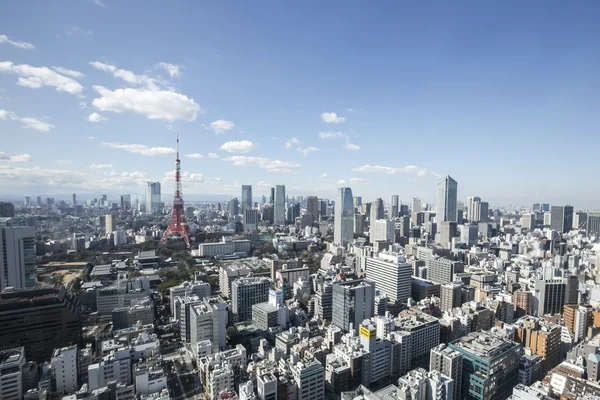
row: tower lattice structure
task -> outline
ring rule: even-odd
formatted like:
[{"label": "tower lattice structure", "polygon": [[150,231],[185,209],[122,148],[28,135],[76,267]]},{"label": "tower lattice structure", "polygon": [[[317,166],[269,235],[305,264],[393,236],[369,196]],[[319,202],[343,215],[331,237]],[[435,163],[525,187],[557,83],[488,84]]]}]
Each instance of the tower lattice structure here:
[{"label": "tower lattice structure", "polygon": [[184,202],[182,198],[180,165],[179,150],[179,140],[177,136],[177,153],[175,175],[175,189],[172,214],[170,223],[167,229],[162,236],[161,242],[165,241],[169,236],[178,235],[182,237],[185,241],[188,247],[190,244],[190,231],[184,215]]}]

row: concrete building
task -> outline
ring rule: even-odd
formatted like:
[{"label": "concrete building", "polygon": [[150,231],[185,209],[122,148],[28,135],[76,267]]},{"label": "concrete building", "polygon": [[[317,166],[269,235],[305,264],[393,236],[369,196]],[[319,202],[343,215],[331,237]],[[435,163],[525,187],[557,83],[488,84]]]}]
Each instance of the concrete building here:
[{"label": "concrete building", "polygon": [[290,368],[297,388],[296,395],[296,400],[324,400],[324,369],[321,363],[313,358],[308,358],[293,364]]},{"label": "concrete building", "polygon": [[600,212],[596,211],[588,212],[588,213],[586,225],[586,232],[588,236],[592,236],[599,237],[600,235]]},{"label": "concrete building", "polygon": [[241,199],[241,208],[243,213],[246,210],[251,210],[253,209],[252,190],[252,185],[242,185]]},{"label": "concrete building", "polygon": [[583,340],[586,337],[588,328],[592,325],[593,319],[593,312],[591,306],[578,305],[572,304],[574,305],[565,305],[564,308],[563,318],[566,326],[572,334],[575,341]]},{"label": "concrete building", "polygon": [[317,196],[308,196],[307,199],[306,211],[308,215],[309,214],[313,216],[313,219],[316,223],[319,219],[320,215],[320,211],[319,200]]},{"label": "concrete building", "polygon": [[161,392],[165,389],[167,389],[167,378],[162,367],[157,363],[151,361],[149,362],[141,362],[137,364],[134,372],[135,376],[135,387],[137,395],[148,395]]},{"label": "concrete building", "polygon": [[425,263],[427,270],[427,278],[437,283],[444,284],[452,282],[455,280],[455,274],[462,273],[464,270],[464,264],[459,261],[454,261],[445,257],[434,256],[426,258]]},{"label": "concrete building", "polygon": [[462,304],[462,288],[464,285],[460,282],[450,282],[452,283],[447,283],[440,286],[440,309],[443,311],[447,311],[451,310],[456,307],[460,307]]},{"label": "concrete building", "polygon": [[457,223],[453,221],[442,221],[437,224],[438,231],[439,230],[438,234],[439,238],[438,241],[441,246],[447,249],[451,246],[453,237],[454,239],[457,235]]},{"label": "concrete building", "polygon": [[549,279],[539,278],[534,280],[534,287],[532,307],[533,315],[540,317],[547,314],[554,314],[561,313],[565,304],[566,294],[566,284],[563,278],[555,278]]},{"label": "concrete building", "polygon": [[573,227],[573,207],[568,205],[564,206],[551,206],[551,221],[550,226],[552,230],[559,232],[566,233],[570,231]]},{"label": "concrete building", "polygon": [[381,219],[371,222],[370,239],[371,243],[375,243],[379,241],[395,243],[395,222],[389,219]]},{"label": "concrete building", "polygon": [[116,229],[116,214],[110,213],[105,215],[105,234],[109,234],[113,233]]},{"label": "concrete building", "polygon": [[10,349],[0,350],[0,399],[5,400],[22,400],[24,395],[23,378],[23,372],[26,362],[25,355],[25,351],[23,347],[19,347]]},{"label": "concrete building", "polygon": [[220,242],[212,243],[199,243],[197,255],[201,257],[217,257],[236,254],[247,255],[252,251],[252,241],[243,239],[241,240],[233,240],[229,237],[224,236]]},{"label": "concrete building", "polygon": [[161,188],[161,182],[147,182],[146,185],[145,202],[146,208],[146,212],[152,214],[160,213],[162,211]]},{"label": "concrete building", "polygon": [[113,330],[125,329],[133,326],[139,322],[143,325],[154,324],[154,302],[147,298],[144,298],[132,300],[129,307],[125,307],[115,308],[112,313]]},{"label": "concrete building", "polygon": [[231,298],[231,287],[233,282],[240,277],[246,276],[250,274],[250,269],[245,267],[241,267],[235,264],[230,265],[221,266],[219,270],[219,287],[222,295],[226,298]]},{"label": "concrete building", "polygon": [[460,225],[458,226],[460,233],[460,242],[467,245],[469,247],[473,246],[473,245],[477,244],[478,238],[478,225]]},{"label": "concrete building", "polygon": [[354,234],[357,235],[362,235],[365,233],[366,227],[366,216],[363,214],[355,214],[354,217]]},{"label": "concrete building", "polygon": [[378,291],[387,297],[393,302],[397,302],[406,303],[411,294],[411,288],[412,266],[407,263],[403,255],[394,253],[380,252],[374,256],[366,258],[366,272],[368,279],[374,282]]},{"label": "concrete building", "polygon": [[523,316],[532,314],[533,296],[532,292],[519,290],[513,293],[513,301],[515,308],[514,316],[517,318],[523,317]]},{"label": "concrete building", "polygon": [[203,282],[188,282],[186,281],[179,285],[169,288],[170,294],[169,298],[170,302],[170,308],[172,317],[178,318],[175,312],[175,298],[180,297],[195,295],[202,299],[211,295],[211,287],[209,283]]},{"label": "concrete building", "polygon": [[191,307],[189,328],[190,344],[193,352],[198,356],[198,345],[204,341],[209,340],[211,344],[211,350],[213,354],[218,352],[226,348],[226,330],[228,318],[228,312],[227,305],[217,297],[207,298],[202,299],[201,303],[195,304]]},{"label": "concrete building", "polygon": [[370,224],[373,224],[376,220],[385,218],[385,213],[383,201],[381,198],[378,198],[371,202],[370,213],[369,212],[370,218]]},{"label": "concrete building", "polygon": [[392,195],[390,201],[390,211],[388,217],[391,219],[398,217],[399,213],[399,196],[397,195]]},{"label": "concrete building", "polygon": [[276,185],[275,189],[274,206],[274,225],[284,225],[286,220],[285,210],[286,198],[285,189],[285,185]]},{"label": "concrete building", "polygon": [[252,234],[257,232],[259,220],[260,220],[259,211],[255,209],[247,209],[243,211],[244,218],[243,221],[244,233],[248,234]]},{"label": "concrete building", "polygon": [[371,281],[360,279],[340,282],[335,281],[332,285],[332,323],[336,326],[345,331],[352,329],[357,329],[362,321],[373,317],[374,313],[375,283]]},{"label": "concrete building", "polygon": [[238,321],[244,321],[252,319],[252,305],[260,303],[264,303],[268,301],[269,289],[271,288],[272,282],[269,278],[263,277],[241,277],[233,282],[231,289],[232,295],[231,297],[232,311]]},{"label": "concrete building", "polygon": [[278,326],[278,308],[268,303],[260,303],[252,305],[252,320],[254,325],[259,329],[263,330],[268,331],[270,327]]},{"label": "concrete building", "polygon": [[445,221],[457,221],[457,182],[449,176],[447,176],[437,184],[436,213],[436,219],[438,223]]},{"label": "concrete building", "polygon": [[521,215],[520,222],[521,227],[522,227],[529,230],[533,230],[535,226],[536,222],[536,219],[535,214],[531,213],[525,213]]},{"label": "concrete building", "polygon": [[114,350],[102,358],[100,362],[94,364],[90,364],[88,368],[88,389],[91,390],[98,389],[107,386],[108,382],[113,380],[119,383],[130,385],[131,383],[131,361],[129,348],[124,349]]},{"label": "concrete building", "polygon": [[35,243],[36,241],[35,228],[31,227],[0,227],[0,292],[8,287],[19,289],[35,286],[37,282],[36,251]]},{"label": "concrete building", "polygon": [[145,277],[131,279],[126,281],[119,281],[112,286],[100,288],[96,290],[96,301],[98,314],[107,320],[111,320],[113,310],[116,308],[130,307],[133,300],[137,300],[145,298],[149,296],[149,280]]},{"label": "concrete building", "polygon": [[278,381],[277,377],[270,372],[265,372],[257,376],[257,391],[259,400],[277,400],[277,393]]},{"label": "concrete building", "polygon": [[441,344],[430,350],[430,362],[429,371],[437,371],[450,378],[454,381],[452,398],[457,399],[461,399],[462,374],[463,362],[463,358],[460,352],[451,349],[445,344]]},{"label": "concrete building", "polygon": [[411,309],[411,310],[402,311],[394,321],[396,330],[407,332],[409,336],[408,341],[410,341],[410,365],[413,367],[426,367],[429,363],[431,349],[439,345],[440,337],[440,320],[432,316]]},{"label": "concrete building", "polygon": [[527,317],[519,320],[514,323],[515,329],[515,341],[522,344],[523,347],[531,349],[532,354],[536,354],[544,360],[543,365],[544,374],[560,363],[562,356],[561,326],[531,317]]},{"label": "concrete building", "polygon": [[77,345],[73,346],[55,349],[52,355],[51,362],[53,379],[55,383],[57,392],[64,394],[69,394],[74,393],[79,389],[78,378],[79,371],[78,366],[78,350]]},{"label": "concrete building", "polygon": [[422,210],[422,202],[420,198],[414,197],[411,200],[411,212],[412,214],[416,213],[420,213]]},{"label": "concrete building", "polygon": [[335,204],[334,227],[334,243],[345,246],[353,241],[354,227],[354,207],[353,203],[352,190],[347,187],[338,188],[338,193]]}]

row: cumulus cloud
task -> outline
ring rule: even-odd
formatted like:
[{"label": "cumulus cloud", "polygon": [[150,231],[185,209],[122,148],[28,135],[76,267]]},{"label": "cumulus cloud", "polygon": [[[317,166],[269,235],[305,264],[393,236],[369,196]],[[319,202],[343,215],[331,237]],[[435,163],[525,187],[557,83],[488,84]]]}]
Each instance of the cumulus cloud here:
[{"label": "cumulus cloud", "polygon": [[0,72],[11,73],[19,76],[17,84],[25,87],[37,89],[45,86],[54,87],[56,91],[69,93],[75,95],[80,95],[84,88],[83,86],[73,79],[46,67],[35,67],[25,64],[16,65],[11,62],[0,62]]},{"label": "cumulus cloud", "polygon": [[113,164],[92,164],[88,166],[89,169],[98,170],[107,169],[111,169],[113,168]]},{"label": "cumulus cloud", "polygon": [[230,162],[232,165],[245,167],[254,166],[264,169],[270,172],[288,173],[301,167],[301,165],[299,164],[283,161],[270,159],[262,157],[240,156],[234,156],[222,158],[222,161]]},{"label": "cumulus cloud", "polygon": [[346,117],[339,116],[334,112],[322,112],[321,117],[322,121],[326,123],[342,123],[346,121]]},{"label": "cumulus cloud", "polygon": [[195,159],[201,159],[205,157],[201,154],[197,153],[192,153],[194,154],[187,154],[184,156],[190,158]]},{"label": "cumulus cloud", "polygon": [[355,144],[350,143],[348,139],[345,146],[345,148],[348,150],[352,151],[356,151],[360,150],[360,146],[359,146]]},{"label": "cumulus cloud", "polygon": [[319,151],[319,149],[315,147],[309,146],[311,147],[302,148],[298,147],[297,150],[300,153],[304,156],[308,155],[309,153]]},{"label": "cumulus cloud", "polygon": [[100,86],[94,86],[94,90],[101,96],[93,100],[92,105],[96,108],[102,111],[109,111],[119,113],[126,112],[132,112],[144,115],[147,118],[152,120],[157,119],[171,122],[179,120],[190,121],[194,121],[199,113],[203,113],[198,104],[192,99],[182,94],[174,92],[162,90],[152,90],[140,88],[130,88],[118,89],[113,91]]},{"label": "cumulus cloud", "polygon": [[41,132],[47,132],[55,126],[53,125],[35,118],[27,117],[19,117],[16,113],[0,109],[0,120],[7,120],[18,121],[22,123],[22,127],[35,130]]},{"label": "cumulus cloud", "polygon": [[240,153],[247,153],[255,149],[256,145],[250,141],[245,140],[243,141],[232,141],[224,143],[219,149],[223,150],[227,152]]},{"label": "cumulus cloud", "polygon": [[219,134],[223,134],[227,131],[231,130],[235,125],[232,121],[229,121],[221,119],[220,120],[212,121],[214,122],[210,123],[209,128],[219,135]]},{"label": "cumulus cloud", "polygon": [[169,74],[171,78],[176,78],[180,76],[181,76],[180,66],[169,63],[164,62],[160,62],[155,65],[155,68],[162,69],[163,69]]},{"label": "cumulus cloud", "polygon": [[36,48],[33,44],[21,41],[11,40],[8,36],[4,35],[0,35],[0,43],[7,43],[15,47],[22,49],[28,50],[32,50]]},{"label": "cumulus cloud", "polygon": [[347,183],[347,181],[345,180],[340,180],[336,183],[339,185],[343,185]]},{"label": "cumulus cloud", "polygon": [[324,173],[320,176],[323,178],[327,177],[327,173]]},{"label": "cumulus cloud", "polygon": [[91,122],[96,123],[102,122],[107,120],[107,118],[97,113],[92,113],[88,116],[88,120]]},{"label": "cumulus cloud", "polygon": [[88,36],[92,34],[93,32],[90,30],[85,30],[78,26],[72,26],[67,32],[68,35],[73,35],[80,34],[86,36]]},{"label": "cumulus cloud", "polygon": [[290,149],[293,145],[296,145],[300,143],[300,142],[297,138],[293,137],[290,140],[286,141],[284,145],[286,149]]},{"label": "cumulus cloud", "polygon": [[68,186],[70,187],[77,186],[85,182],[87,175],[77,171],[71,171],[59,169],[43,169],[38,167],[30,168],[18,167],[7,165],[0,165],[0,182],[8,183],[9,182],[13,185],[32,187],[49,186],[53,187],[62,186]]},{"label": "cumulus cloud", "polygon": [[345,137],[344,133],[339,131],[337,132],[319,132],[319,138],[322,139],[336,139]]},{"label": "cumulus cloud", "polygon": [[219,158],[219,155],[215,153],[208,153],[208,158]]},{"label": "cumulus cloud", "polygon": [[156,80],[146,75],[137,75],[131,71],[118,68],[116,66],[96,61],[90,63],[93,67],[101,71],[107,72],[111,74],[116,78],[121,79],[132,85],[146,86],[148,89],[157,90],[159,88]]},{"label": "cumulus cloud", "polygon": [[375,165],[367,165],[360,166],[352,169],[353,172],[375,173],[392,174],[413,174],[417,176],[422,178],[427,177],[433,177],[440,178],[441,175],[425,168],[414,166],[394,167]]},{"label": "cumulus cloud", "polygon": [[61,74],[69,76],[73,78],[79,79],[85,76],[84,75],[84,74],[80,72],[58,66],[53,66],[52,69]]},{"label": "cumulus cloud", "polygon": [[0,152],[0,162],[22,163],[31,161],[32,157],[28,154],[22,154],[10,156],[2,152]]},{"label": "cumulus cloud", "polygon": [[122,150],[133,153],[137,153],[146,156],[157,156],[175,154],[176,152],[175,148],[165,147],[150,147],[145,145],[139,144],[127,144],[117,143],[105,142],[101,145],[108,147]]}]

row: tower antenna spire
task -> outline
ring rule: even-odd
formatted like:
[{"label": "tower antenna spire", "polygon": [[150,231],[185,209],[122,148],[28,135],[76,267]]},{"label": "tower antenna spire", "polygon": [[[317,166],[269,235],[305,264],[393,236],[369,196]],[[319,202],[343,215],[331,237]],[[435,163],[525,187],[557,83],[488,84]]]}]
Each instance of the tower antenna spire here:
[{"label": "tower antenna spire", "polygon": [[179,143],[178,132],[177,134],[177,143],[176,147],[177,151],[177,159],[179,159]]}]

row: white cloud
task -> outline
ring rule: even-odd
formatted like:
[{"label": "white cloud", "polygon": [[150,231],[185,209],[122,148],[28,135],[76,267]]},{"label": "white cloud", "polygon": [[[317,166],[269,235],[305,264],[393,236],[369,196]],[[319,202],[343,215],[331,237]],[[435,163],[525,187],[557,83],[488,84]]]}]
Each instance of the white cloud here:
[{"label": "white cloud", "polygon": [[322,121],[326,123],[342,123],[346,121],[346,117],[339,116],[334,112],[322,112],[321,117]]},{"label": "white cloud", "polygon": [[32,50],[36,48],[33,44],[21,41],[17,41],[9,39],[8,36],[4,35],[0,35],[0,43],[7,43],[15,47],[22,49],[28,50]]},{"label": "white cloud", "polygon": [[121,79],[133,85],[145,86],[149,89],[158,90],[159,88],[155,79],[150,77],[146,75],[137,75],[131,71],[126,70],[117,68],[116,66],[96,61],[90,63],[90,65],[99,70],[110,73],[114,76],[113,77]]},{"label": "white cloud", "polygon": [[345,137],[344,133],[339,131],[337,132],[319,132],[319,138],[322,139],[336,139]]},{"label": "white cloud", "polygon": [[44,86],[54,87],[58,92],[65,92],[76,95],[80,95],[84,87],[72,78],[62,75],[51,69],[46,67],[35,67],[25,64],[17,65],[10,62],[0,62],[0,72],[11,73],[19,75],[17,83],[18,85],[31,88],[40,88]]},{"label": "white cloud", "polygon": [[386,166],[374,165],[367,165],[369,164],[358,167],[352,169],[353,172],[375,173],[394,174],[413,174],[417,176],[422,178],[431,176],[437,178],[441,177],[441,175],[425,168],[414,166],[407,166],[395,168]]},{"label": "white cloud", "polygon": [[111,169],[113,168],[113,164],[92,164],[87,167],[90,169],[96,170],[107,169]]},{"label": "white cloud", "polygon": [[189,158],[197,159],[201,159],[205,157],[201,154],[197,153],[192,153],[194,154],[186,154],[185,156]]},{"label": "white cloud", "polygon": [[64,160],[58,159],[60,160],[54,160],[53,162],[54,164],[65,165],[69,165],[73,162],[69,160]]},{"label": "white cloud", "polygon": [[287,173],[302,167],[300,164],[277,160],[274,160],[262,157],[240,156],[234,156],[222,158],[222,161],[230,162],[232,165],[245,167],[250,166],[256,166],[271,172]]},{"label": "white cloud", "polygon": [[30,161],[32,157],[28,154],[22,154],[10,156],[2,152],[0,152],[0,162],[4,162],[19,163],[28,162]]},{"label": "white cloud", "polygon": [[10,183],[14,185],[29,187],[52,186],[50,187],[65,186],[74,187],[80,185],[85,182],[87,175],[77,171],[72,171],[57,169],[44,169],[37,167],[31,168],[15,167],[8,165],[0,166],[0,184]]},{"label": "white cloud", "polygon": [[270,188],[274,186],[270,183],[260,180],[256,185],[257,187],[265,189],[266,188]]},{"label": "white cloud", "polygon": [[0,109],[0,120],[9,120],[18,121],[22,123],[24,128],[36,130],[40,132],[47,132],[55,126],[53,125],[35,118],[27,117],[20,117],[16,114],[12,112]]},{"label": "white cloud", "polygon": [[240,153],[247,153],[255,149],[256,145],[250,141],[245,140],[243,141],[232,141],[224,143],[220,148],[222,150],[227,152]]},{"label": "white cloud", "polygon": [[345,148],[348,150],[355,151],[356,151],[360,150],[360,146],[356,145],[351,143],[347,140]]},{"label": "white cloud", "polygon": [[90,140],[95,140],[95,137],[93,136],[88,136],[87,139]]},{"label": "white cloud", "polygon": [[215,153],[208,153],[208,158],[219,158],[219,155]]},{"label": "white cloud", "polygon": [[323,178],[327,177],[327,173],[324,173],[320,176]]},{"label": "white cloud", "polygon": [[284,145],[286,149],[289,149],[293,146],[291,145],[299,144],[300,142],[297,138],[293,137],[290,140],[286,141]]},{"label": "white cloud", "polygon": [[339,185],[343,185],[347,183],[347,181],[345,180],[340,180],[336,183]]},{"label": "white cloud", "polygon": [[232,129],[235,125],[232,121],[223,120],[221,119],[222,120],[217,120],[210,123],[210,129],[214,131],[217,134],[223,134],[227,131]]},{"label": "white cloud", "polygon": [[96,123],[103,122],[107,120],[107,118],[97,113],[92,113],[88,116],[88,120],[91,122]]},{"label": "white cloud", "polygon": [[180,66],[169,63],[164,62],[160,62],[155,65],[155,68],[163,69],[168,72],[171,78],[176,78],[181,76]]},{"label": "white cloud", "polygon": [[366,180],[368,179],[358,178],[351,178],[349,181],[350,183],[355,184],[367,184],[371,182],[372,181]]},{"label": "white cloud", "polygon": [[319,151],[319,149],[315,147],[309,146],[311,147],[302,148],[298,147],[297,150],[300,153],[304,156],[308,155],[309,153]]},{"label": "white cloud", "polygon": [[61,74],[69,76],[73,78],[79,79],[85,76],[83,73],[73,70],[65,68],[58,66],[53,66],[52,69]]},{"label": "white cloud", "polygon": [[106,5],[100,0],[92,0],[93,3],[98,6],[106,8]]},{"label": "white cloud", "polygon": [[105,142],[101,144],[111,148],[122,150],[133,153],[137,153],[146,156],[157,156],[175,154],[176,152],[175,148],[163,147],[149,147],[145,145],[139,144],[129,144],[115,143]]},{"label": "white cloud", "polygon": [[144,115],[149,119],[155,119],[164,120],[172,122],[177,120],[194,121],[199,113],[203,113],[198,104],[192,99],[182,94],[169,91],[134,88],[119,89],[112,91],[101,86],[93,86],[101,97],[94,99],[92,103],[94,107],[102,111],[109,111],[119,113],[128,111]]},{"label": "white cloud", "polygon": [[68,35],[72,35],[79,34],[86,36],[88,36],[92,34],[93,32],[90,30],[85,30],[78,26],[72,26],[67,32]]}]

